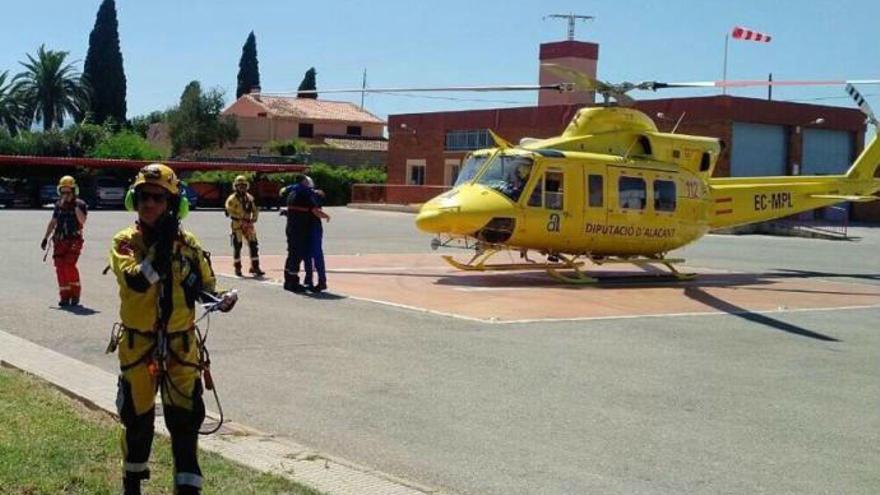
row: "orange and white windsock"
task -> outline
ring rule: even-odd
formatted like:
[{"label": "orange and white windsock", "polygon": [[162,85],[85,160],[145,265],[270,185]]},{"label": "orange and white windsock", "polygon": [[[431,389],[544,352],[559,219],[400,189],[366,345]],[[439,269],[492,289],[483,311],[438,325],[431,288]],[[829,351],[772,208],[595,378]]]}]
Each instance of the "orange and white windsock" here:
[{"label": "orange and white windsock", "polygon": [[733,28],[731,35],[735,39],[750,41],[763,42],[767,43],[771,41],[771,35],[761,33],[750,29],[739,26]]}]

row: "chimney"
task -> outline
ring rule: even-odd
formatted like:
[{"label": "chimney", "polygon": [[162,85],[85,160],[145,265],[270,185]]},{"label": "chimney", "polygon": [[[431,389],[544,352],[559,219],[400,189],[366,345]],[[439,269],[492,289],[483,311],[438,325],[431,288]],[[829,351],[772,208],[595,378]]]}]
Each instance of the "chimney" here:
[{"label": "chimney", "polygon": [[[544,64],[553,64],[577,71],[591,78],[596,79],[599,48],[599,44],[569,40],[558,42],[544,43],[540,45],[540,53],[539,84],[544,85],[565,82],[573,82],[568,78],[562,77],[550,71]],[[560,92],[553,90],[543,90],[539,92],[538,101],[539,106],[580,104],[581,105],[592,105],[595,101],[595,93],[586,91]]]},{"label": "chimney", "polygon": [[258,101],[261,101],[260,96],[261,91],[261,87],[259,86],[253,86],[250,90],[249,95],[253,96],[252,97]]}]

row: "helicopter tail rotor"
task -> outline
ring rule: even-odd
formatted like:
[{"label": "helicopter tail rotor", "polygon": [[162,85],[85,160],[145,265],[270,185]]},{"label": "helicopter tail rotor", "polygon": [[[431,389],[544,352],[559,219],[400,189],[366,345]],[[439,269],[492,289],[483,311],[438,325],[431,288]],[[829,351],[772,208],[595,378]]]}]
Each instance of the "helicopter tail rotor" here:
[{"label": "helicopter tail rotor", "polygon": [[853,85],[848,83],[845,88],[847,92],[853,99],[861,111],[866,115],[868,120],[875,128],[875,129],[880,128],[878,121],[872,109],[858,90]]}]

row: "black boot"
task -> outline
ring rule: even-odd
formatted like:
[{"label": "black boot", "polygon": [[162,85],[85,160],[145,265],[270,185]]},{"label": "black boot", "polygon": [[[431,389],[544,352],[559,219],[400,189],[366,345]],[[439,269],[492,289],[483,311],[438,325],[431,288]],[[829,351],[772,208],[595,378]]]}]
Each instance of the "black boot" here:
[{"label": "black boot", "polygon": [[284,284],[284,288],[285,290],[297,293],[301,293],[305,291],[305,288],[299,284],[298,277],[289,273],[285,272],[284,277],[285,277]]},{"label": "black boot", "polygon": [[257,259],[251,261],[251,267],[249,271],[255,277],[260,278],[258,277],[262,277],[266,274],[260,269],[259,260]]},{"label": "black boot", "polygon": [[243,277],[242,270],[242,266],[241,262],[235,262],[234,265],[235,275],[238,277]]},{"label": "black boot", "polygon": [[141,480],[137,479],[123,478],[123,495],[141,495]]},{"label": "black boot", "polygon": [[175,495],[200,495],[201,491],[200,489],[192,486],[186,485],[180,485],[175,487]]}]

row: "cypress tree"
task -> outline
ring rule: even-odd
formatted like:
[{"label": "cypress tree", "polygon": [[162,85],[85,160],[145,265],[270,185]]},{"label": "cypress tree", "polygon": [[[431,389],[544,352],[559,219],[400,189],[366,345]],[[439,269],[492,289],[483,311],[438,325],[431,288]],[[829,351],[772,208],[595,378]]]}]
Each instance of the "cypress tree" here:
[{"label": "cypress tree", "polygon": [[298,92],[297,97],[302,98],[318,99],[318,93],[301,93],[301,91],[312,91],[316,90],[316,71],[314,67],[311,67],[305,74],[303,79],[298,88]]},{"label": "cypress tree", "polygon": [[89,47],[84,66],[84,78],[91,91],[91,98],[89,109],[95,122],[102,123],[111,117],[118,123],[125,123],[127,108],[126,99],[126,78],[124,72],[118,32],[118,24],[114,0],[103,0],[98,11],[95,24],[89,38]]},{"label": "cypress tree", "polygon": [[239,70],[237,78],[237,82],[236,99],[248,93],[255,87],[259,87],[260,83],[255,36],[252,30],[247,38],[245,43],[242,48],[242,54],[239,63]]}]

